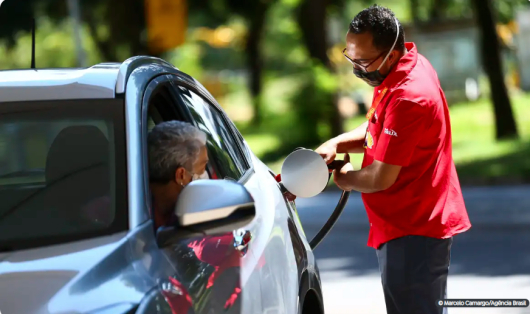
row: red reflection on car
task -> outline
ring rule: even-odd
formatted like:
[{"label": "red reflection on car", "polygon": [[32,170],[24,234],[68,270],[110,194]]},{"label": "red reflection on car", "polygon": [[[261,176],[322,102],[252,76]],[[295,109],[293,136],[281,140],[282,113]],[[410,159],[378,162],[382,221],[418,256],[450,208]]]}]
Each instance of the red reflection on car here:
[{"label": "red reflection on car", "polygon": [[169,305],[172,311],[172,314],[188,314],[189,309],[192,307],[192,299],[184,285],[176,279],[172,277],[169,277],[169,284],[165,285],[161,290],[162,293],[166,301]]}]

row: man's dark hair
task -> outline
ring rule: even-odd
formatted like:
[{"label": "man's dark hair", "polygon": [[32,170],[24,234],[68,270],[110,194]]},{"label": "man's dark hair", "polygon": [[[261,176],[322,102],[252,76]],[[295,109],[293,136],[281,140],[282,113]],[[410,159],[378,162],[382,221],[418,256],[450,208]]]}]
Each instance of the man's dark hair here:
[{"label": "man's dark hair", "polygon": [[[390,9],[376,5],[373,5],[357,14],[350,24],[349,29],[349,33],[359,34],[369,32],[373,37],[373,45],[380,51],[386,51],[391,48],[396,38],[397,33],[396,20],[394,13]],[[399,35],[394,49],[400,50],[404,49],[405,38],[403,28],[398,20],[399,30]]]}]

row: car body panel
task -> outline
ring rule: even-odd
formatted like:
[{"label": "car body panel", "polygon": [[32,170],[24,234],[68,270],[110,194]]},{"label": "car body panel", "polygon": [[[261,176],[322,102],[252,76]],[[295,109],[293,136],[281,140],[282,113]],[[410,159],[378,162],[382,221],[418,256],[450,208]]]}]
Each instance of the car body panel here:
[{"label": "car body panel", "polygon": [[41,100],[81,99],[98,98],[115,98],[115,87],[119,69],[118,64],[103,64],[84,69],[52,69],[36,70],[30,69],[24,70],[0,71],[0,88],[2,91],[2,96],[0,102],[7,102]]},{"label": "car body panel", "polygon": [[[130,286],[123,280],[132,274],[133,270],[132,255],[129,249],[129,242],[125,232],[111,236],[53,246],[10,253],[0,264],[0,301],[2,313],[52,313],[87,312],[102,307],[114,304],[116,301],[138,303],[149,286]],[[109,293],[115,294],[116,298],[108,298]]]},{"label": "car body panel", "polygon": [[[199,82],[163,60],[147,57],[134,57],[121,64],[104,64],[81,70],[26,70],[18,72],[19,78],[9,82],[7,72],[0,71],[0,102],[53,99],[104,98],[121,97],[125,102],[129,220],[129,231],[111,236],[23,251],[0,253],[0,291],[10,291],[0,296],[2,314],[19,313],[87,313],[100,314],[124,311],[139,305],[137,313],[180,314],[224,312],[227,297],[232,300],[227,313],[301,313],[300,304],[308,290],[314,290],[321,299],[320,279],[315,259],[302,228],[294,202],[286,200],[270,169],[257,158],[217,102]],[[145,135],[148,97],[153,85],[163,81],[172,81],[194,89],[220,111],[229,122],[235,137],[242,142],[242,150],[250,166],[240,180],[254,198],[256,206],[256,218],[248,225],[230,234],[177,240],[169,246],[161,249],[157,246],[153,224],[150,218],[151,204],[147,177]],[[245,245],[239,246],[247,234],[251,238]],[[25,81],[22,73],[33,73]],[[204,248],[210,256],[203,256]]]},{"label": "car body panel", "polygon": [[298,292],[297,259],[295,255],[295,249],[292,244],[291,234],[289,228],[289,216],[283,196],[277,187],[274,179],[258,160],[254,160],[256,171],[256,175],[252,177],[246,187],[257,198],[256,203],[262,205],[262,220],[257,223],[256,234],[256,242],[252,244],[260,259],[264,262],[259,269],[262,294],[263,313],[296,313],[296,301]]}]

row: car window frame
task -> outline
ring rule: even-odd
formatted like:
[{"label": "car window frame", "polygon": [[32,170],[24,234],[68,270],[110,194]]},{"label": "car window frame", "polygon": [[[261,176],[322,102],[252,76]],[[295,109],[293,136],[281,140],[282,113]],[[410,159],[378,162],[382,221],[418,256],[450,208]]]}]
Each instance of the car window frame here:
[{"label": "car window frame", "polygon": [[[234,130],[235,127],[224,111],[215,99],[198,81],[190,81],[187,77],[173,74],[172,77],[172,82],[175,86],[175,92],[179,92],[176,89],[180,86],[188,89],[196,94],[204,100],[209,106],[210,111],[214,109],[228,128],[229,135],[236,144],[236,148],[246,168],[237,182],[241,184],[245,184],[255,172],[253,164],[250,157],[250,153],[248,152],[246,147],[241,140],[242,136],[239,132],[235,133]],[[188,112],[185,116],[186,121],[191,123],[196,124],[186,105],[180,104],[180,105],[185,107],[181,110]]]},{"label": "car window frame", "polygon": [[181,86],[177,86],[176,89],[183,107],[184,106],[189,110],[193,117],[194,124],[208,135],[209,140],[208,151],[212,165],[215,165],[216,178],[230,179],[235,181],[242,177],[248,168],[247,164],[238,148],[238,144],[236,143],[229,127],[219,113],[201,96],[197,93]]},{"label": "car window frame", "polygon": [[[149,184],[149,166],[147,140],[149,121],[148,122],[150,101],[155,93],[166,85],[173,101],[169,100],[169,102],[173,102],[173,106],[169,108],[174,116],[174,119],[181,120],[185,120],[187,113],[180,110],[177,100],[172,92],[171,83],[171,75],[167,74],[163,74],[155,77],[150,80],[145,89],[141,102],[140,138],[140,145],[142,165],[142,171],[143,175],[142,182],[144,196],[144,208],[146,209],[148,217],[153,218],[152,197]],[[162,113],[158,112],[163,121],[167,121],[165,115]]]}]

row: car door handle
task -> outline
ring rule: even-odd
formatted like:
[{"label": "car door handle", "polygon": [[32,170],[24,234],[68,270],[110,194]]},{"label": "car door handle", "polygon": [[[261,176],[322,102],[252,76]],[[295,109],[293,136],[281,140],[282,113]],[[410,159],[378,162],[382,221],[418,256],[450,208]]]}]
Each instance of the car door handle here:
[{"label": "car door handle", "polygon": [[239,230],[235,230],[234,233],[234,248],[244,254],[246,254],[247,249],[248,251],[248,246],[250,242],[252,239],[252,234],[249,230],[245,230],[241,229]]}]

